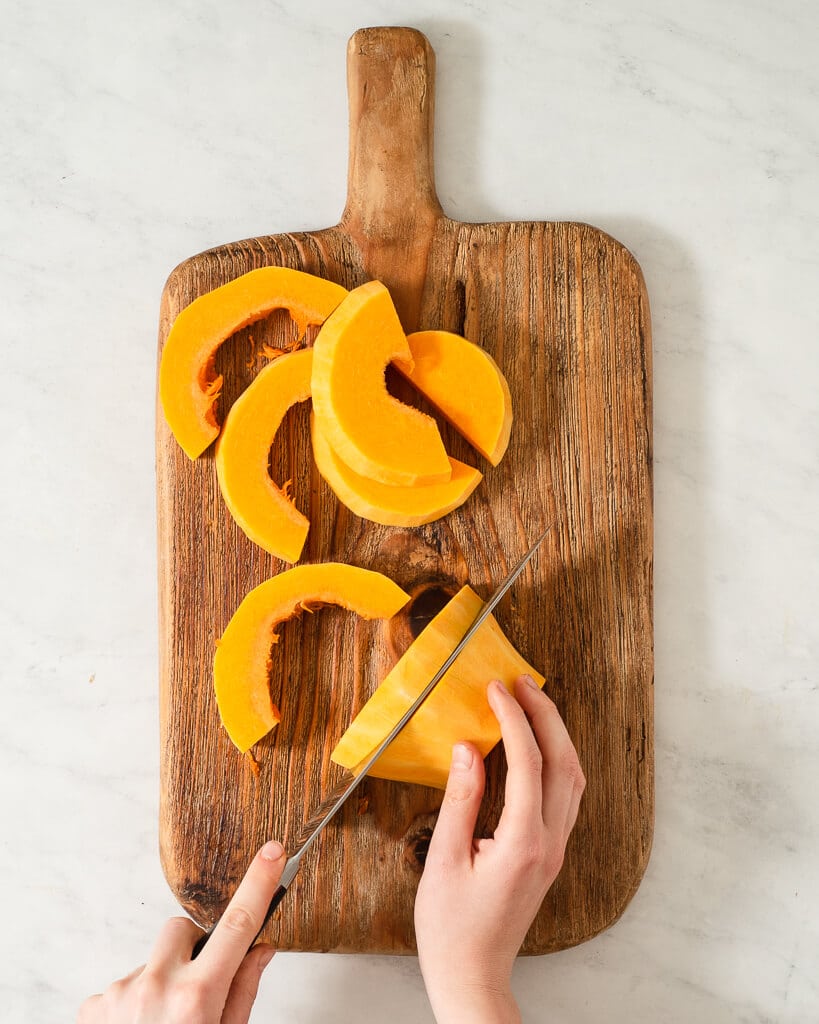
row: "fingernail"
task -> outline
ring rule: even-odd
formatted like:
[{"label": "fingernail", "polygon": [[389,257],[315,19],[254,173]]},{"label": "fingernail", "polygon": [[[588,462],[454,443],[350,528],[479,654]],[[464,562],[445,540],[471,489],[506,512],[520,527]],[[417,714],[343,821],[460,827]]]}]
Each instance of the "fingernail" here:
[{"label": "fingernail", "polygon": [[458,743],[453,746],[452,759],[452,765],[458,768],[467,769],[471,767],[474,759],[474,754],[471,748],[462,743]]},{"label": "fingernail", "polygon": [[262,847],[261,854],[262,858],[272,862],[278,861],[284,854],[284,849],[281,843],[277,841],[269,841]]},{"label": "fingernail", "polygon": [[276,952],[274,948],[268,948],[264,953],[260,954],[258,963],[260,972],[266,968],[272,959]]},{"label": "fingernail", "polygon": [[492,689],[496,696],[507,696],[510,694],[506,688],[500,681],[496,679],[490,683],[490,688]]},{"label": "fingernail", "polygon": [[532,676],[528,674],[523,674],[522,678],[525,684],[529,687],[535,690],[540,690],[540,687]]}]

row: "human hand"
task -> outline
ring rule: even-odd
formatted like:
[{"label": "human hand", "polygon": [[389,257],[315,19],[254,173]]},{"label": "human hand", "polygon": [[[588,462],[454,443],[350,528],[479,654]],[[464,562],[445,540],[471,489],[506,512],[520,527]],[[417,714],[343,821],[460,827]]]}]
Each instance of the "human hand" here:
[{"label": "human hand", "polygon": [[567,840],[575,823],[585,783],[577,754],[556,707],[528,675],[516,680],[514,697],[500,683],[492,682],[487,689],[489,703],[499,722],[508,764],[504,808],[493,839],[473,839],[474,831],[485,784],[485,767],[477,749],[470,744],[455,745],[446,793],[430,843],[415,906],[416,934],[421,970],[438,1024],[480,1021],[484,1024],[503,1024],[521,1020],[510,987],[513,962],[544,897],[561,869]]},{"label": "human hand", "polygon": [[257,854],[210,938],[196,960],[191,960],[193,947],[204,932],[191,920],[183,917],[170,918],[160,933],[148,963],[113,984],[102,994],[92,996],[82,1003],[76,1024],[247,1024],[262,973],[275,952],[272,946],[259,944],[247,952],[261,926],[285,864],[284,851],[280,843],[273,841],[266,844]]}]

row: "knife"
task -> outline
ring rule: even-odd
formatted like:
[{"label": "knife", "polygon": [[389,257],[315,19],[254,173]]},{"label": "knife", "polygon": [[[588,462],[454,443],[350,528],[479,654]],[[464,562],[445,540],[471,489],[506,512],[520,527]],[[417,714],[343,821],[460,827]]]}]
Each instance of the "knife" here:
[{"label": "knife", "polygon": [[[513,584],[534,555],[549,532],[551,525],[542,534],[483,605],[463,637],[417,698],[407,710],[386,737],[357,769],[354,777],[343,789],[295,852],[287,859],[280,880],[271,900],[260,928],[252,943],[252,947],[284,897],[295,877],[304,856],[328,824],[359,786],[371,768],[424,702],[441,679],[448,671],[463,649]],[[191,959],[196,958],[213,932],[213,928],[200,937],[194,947]]]}]

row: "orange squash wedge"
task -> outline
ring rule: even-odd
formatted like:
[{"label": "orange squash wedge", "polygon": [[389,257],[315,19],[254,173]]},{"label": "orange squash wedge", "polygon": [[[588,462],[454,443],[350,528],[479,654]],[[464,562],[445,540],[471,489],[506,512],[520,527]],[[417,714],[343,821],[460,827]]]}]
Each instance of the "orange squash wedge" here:
[{"label": "orange squash wedge", "polygon": [[378,524],[409,527],[421,525],[439,519],[464,503],[483,478],[479,470],[450,457],[452,474],[450,480],[440,483],[407,487],[384,484],[359,475],[344,463],[333,450],[313,413],[311,417],[311,434],[314,458],[319,471],[339,500],[358,516]]},{"label": "orange squash wedge", "polygon": [[[435,689],[369,772],[372,776],[440,788],[446,787],[453,745],[459,741],[472,741],[485,757],[500,739],[500,729],[485,695],[490,680],[499,679],[511,692],[516,677],[528,672],[542,687],[544,680],[515,650],[491,615],[470,641]],[[349,727],[330,756],[333,761],[355,772],[384,738],[438,670],[470,626],[483,605],[479,596],[466,585],[434,618],[402,656]]]},{"label": "orange squash wedge", "polygon": [[250,272],[205,294],[183,309],[175,319],[164,346],[159,373],[159,393],[165,417],[177,441],[191,459],[198,457],[220,433],[213,406],[220,394],[222,379],[213,371],[216,351],[231,334],[279,309],[287,309],[297,324],[301,335],[310,324],[321,324],[348,293],[346,289],[332,282],[294,269],[282,267],[265,267]]},{"label": "orange squash wedge", "polygon": [[376,280],[352,290],[326,320],[315,340],[312,385],[314,411],[322,431],[335,452],[354,472],[382,483],[405,486],[449,481],[452,468],[434,419],[390,396],[385,385],[385,368],[391,362],[410,368],[410,349],[387,288]]},{"label": "orange squash wedge", "polygon": [[217,442],[215,459],[218,481],[224,499],[233,517],[248,537],[266,551],[289,563],[298,561],[309,530],[309,520],[296,509],[289,497],[272,480],[268,472],[269,452],[281,422],[290,406],[309,398],[313,351],[306,349],[281,356],[262,370],[231,407]]},{"label": "orange squash wedge", "polygon": [[301,609],[322,604],[334,604],[353,611],[367,619],[392,617],[409,599],[408,595],[384,574],[340,563],[320,563],[295,567],[268,580],[248,593],[236,610],[218,644],[214,662],[214,685],[221,720],[231,739],[241,752],[245,752],[268,733],[280,720],[280,712],[271,699],[269,685],[271,648],[277,641],[276,627]]},{"label": "orange squash wedge", "polygon": [[396,362],[395,367],[418,388],[467,441],[494,465],[499,463],[508,446],[513,418],[511,396],[507,381],[494,359],[481,347],[458,335],[444,331],[432,330],[408,334],[407,340],[412,356],[412,364]]}]

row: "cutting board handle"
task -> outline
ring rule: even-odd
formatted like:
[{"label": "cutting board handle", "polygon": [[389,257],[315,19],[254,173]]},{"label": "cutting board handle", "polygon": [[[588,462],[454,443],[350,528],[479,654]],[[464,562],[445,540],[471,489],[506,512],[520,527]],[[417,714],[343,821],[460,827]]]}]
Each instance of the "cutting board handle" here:
[{"label": "cutting board handle", "polygon": [[399,27],[361,28],[349,40],[347,63],[350,124],[347,202],[341,224],[355,235],[388,237],[411,233],[443,215],[435,190],[433,162],[434,52],[427,38],[415,29]]}]

